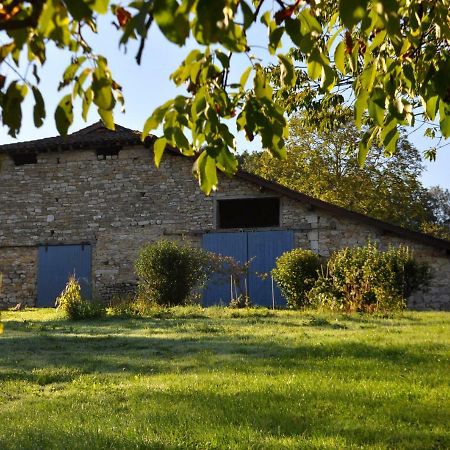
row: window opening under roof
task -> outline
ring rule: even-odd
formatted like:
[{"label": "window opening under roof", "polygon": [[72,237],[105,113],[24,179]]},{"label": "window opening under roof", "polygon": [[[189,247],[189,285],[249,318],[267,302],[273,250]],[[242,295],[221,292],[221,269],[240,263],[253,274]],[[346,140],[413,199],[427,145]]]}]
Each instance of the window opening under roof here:
[{"label": "window opening under roof", "polygon": [[117,159],[121,148],[119,147],[102,147],[96,149],[96,153],[97,157],[98,160],[113,159]]},{"label": "window opening under roof", "polygon": [[15,166],[20,166],[30,164],[37,164],[37,154],[35,153],[24,153],[22,154],[15,154],[11,155],[12,158],[14,162]]},{"label": "window opening under roof", "polygon": [[245,199],[225,199],[217,201],[218,211],[218,228],[224,229],[237,228],[253,228],[276,227],[280,226],[280,198],[247,198]]}]

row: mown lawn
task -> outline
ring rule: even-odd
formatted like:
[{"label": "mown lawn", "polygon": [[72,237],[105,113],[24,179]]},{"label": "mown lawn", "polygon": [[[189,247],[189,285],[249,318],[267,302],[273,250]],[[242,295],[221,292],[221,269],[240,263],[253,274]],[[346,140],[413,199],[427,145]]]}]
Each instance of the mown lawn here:
[{"label": "mown lawn", "polygon": [[406,313],[393,318],[378,318],[356,315],[349,316],[287,311],[180,308],[156,313],[152,317],[132,319],[109,318],[88,322],[69,322],[52,309],[2,313],[6,331],[0,338],[0,449],[178,448],[182,449],[239,448],[279,449],[286,448],[383,448],[438,449],[450,448],[450,313]]}]

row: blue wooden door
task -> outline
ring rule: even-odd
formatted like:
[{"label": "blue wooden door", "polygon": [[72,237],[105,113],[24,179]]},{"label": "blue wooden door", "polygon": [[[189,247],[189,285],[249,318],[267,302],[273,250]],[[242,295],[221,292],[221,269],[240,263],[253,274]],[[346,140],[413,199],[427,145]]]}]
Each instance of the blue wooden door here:
[{"label": "blue wooden door", "polygon": [[[245,263],[247,260],[247,237],[245,232],[224,232],[222,233],[210,233],[203,235],[203,240],[202,245],[205,250],[226,256],[230,256],[240,263]],[[228,305],[231,299],[231,280],[226,276],[214,275],[203,292],[203,305],[208,306],[221,304]],[[237,293],[242,295],[242,292]]]},{"label": "blue wooden door", "polygon": [[91,298],[91,245],[60,245],[56,246],[43,246],[39,248],[38,276],[37,287],[37,307],[51,307],[55,306],[55,301],[64,288],[70,276],[74,275],[80,283],[82,291],[82,295],[86,298]]},{"label": "blue wooden door", "polygon": [[[253,258],[248,277],[248,282],[250,298],[253,303],[263,306],[271,307],[273,303],[272,296],[272,280],[269,272],[274,268],[276,259],[285,252],[291,250],[294,246],[294,235],[293,231],[263,231],[261,232],[248,232],[248,258]],[[286,302],[275,282],[273,285],[274,293],[275,306],[286,306]],[[262,274],[268,274],[268,276],[262,276]]]},{"label": "blue wooden door", "polygon": [[[247,286],[247,292],[253,304],[264,306],[272,306],[272,284],[270,275],[265,279],[260,275],[270,272],[275,265],[276,258],[294,247],[294,231],[277,231],[234,232],[210,233],[203,235],[203,249],[227,256],[232,256],[239,262],[244,263],[252,259],[248,275],[245,281],[241,282],[241,286]],[[218,304],[229,304],[231,297],[231,291],[230,280],[223,277],[213,277],[204,291],[203,304],[207,306]],[[286,302],[282,297],[278,288],[274,283],[275,306],[285,306]],[[237,294],[246,294],[238,290]]]}]

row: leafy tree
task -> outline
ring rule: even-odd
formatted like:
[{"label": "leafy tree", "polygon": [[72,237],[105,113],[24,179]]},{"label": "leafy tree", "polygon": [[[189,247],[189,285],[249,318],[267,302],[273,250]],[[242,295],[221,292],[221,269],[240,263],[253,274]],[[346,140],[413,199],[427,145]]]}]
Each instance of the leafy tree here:
[{"label": "leafy tree", "polygon": [[444,189],[439,186],[434,186],[427,191],[428,199],[432,214],[432,219],[422,223],[421,228],[422,231],[445,239],[450,240],[450,192],[448,189]]},{"label": "leafy tree", "polygon": [[[72,92],[63,96],[54,114],[59,133],[65,134],[73,120],[73,102],[81,101],[83,118],[94,104],[107,127],[114,127],[113,111],[117,102],[123,102],[120,86],[113,78],[105,58],[96,54],[83,37],[83,30],[88,28],[96,32],[97,15],[113,12],[121,46],[126,46],[133,38],[140,42],[136,60],[140,63],[150,27],[157,26],[166,39],[182,47],[191,35],[200,47],[191,51],[170,78],[177,85],[186,85],[186,93],[168,101],[153,112],[143,127],[143,138],[162,124],[163,136],[155,142],[155,162],[158,166],[167,143],[177,147],[185,154],[198,155],[194,169],[203,190],[208,193],[217,186],[217,169],[231,175],[237,170],[236,143],[228,125],[230,121],[251,140],[259,136],[265,149],[278,158],[284,156],[288,128],[285,111],[307,111],[318,128],[326,128],[331,118],[324,113],[330,105],[352,103],[356,126],[365,130],[359,145],[359,162],[363,163],[370,148],[382,147],[392,154],[396,149],[400,126],[414,126],[420,121],[434,121],[426,130],[427,135],[448,137],[450,133],[450,60],[449,56],[450,22],[448,18],[450,0],[275,0],[149,0],[125,1],[118,5],[111,4],[109,0],[6,0],[0,4],[0,74],[4,65],[9,65],[15,75],[0,75],[0,105],[3,123],[15,137],[22,124],[21,103],[30,91],[35,101],[33,115],[35,126],[41,126],[46,116],[45,101],[39,89],[39,68],[46,60],[46,49],[50,42],[73,53],[72,62],[64,72],[60,87],[68,87]],[[254,55],[246,34],[260,24],[267,29],[266,49],[278,62],[277,68],[268,70]],[[235,54],[248,55],[249,67],[232,83],[230,74]],[[32,70],[23,72],[20,65],[26,59]]]},{"label": "leafy tree", "polygon": [[[290,137],[287,143],[287,157],[283,160],[274,160],[267,152],[262,152],[244,155],[243,162],[244,169],[312,196],[386,221],[418,230],[423,223],[435,221],[431,204],[431,197],[420,181],[423,168],[418,150],[404,137],[400,138],[397,152],[391,157],[385,155],[383,150],[374,146],[369,153],[364,167],[360,169],[356,148],[362,135],[351,122],[329,131],[318,131],[314,128],[305,126],[304,121],[298,118],[290,122]],[[435,205],[440,203],[436,198]]]}]

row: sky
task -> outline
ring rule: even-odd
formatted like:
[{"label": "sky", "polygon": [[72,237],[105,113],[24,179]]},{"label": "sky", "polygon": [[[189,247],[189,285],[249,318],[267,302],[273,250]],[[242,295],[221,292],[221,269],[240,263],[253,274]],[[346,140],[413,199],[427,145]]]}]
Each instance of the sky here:
[{"label": "sky", "polygon": [[[141,130],[146,119],[156,107],[178,94],[183,94],[183,89],[177,89],[169,79],[169,75],[175,70],[194,44],[190,42],[186,48],[180,48],[166,41],[154,24],[146,44],[142,65],[138,66],[135,61],[136,45],[129,46],[126,52],[118,46],[120,34],[113,28],[110,17],[102,19],[99,23],[99,35],[87,37],[88,42],[97,52],[106,56],[115,79],[123,88],[126,112],[122,114],[117,108],[115,115],[116,123],[129,128]],[[57,88],[63,72],[70,61],[70,54],[55,48],[49,49],[47,62],[41,70],[41,88],[47,107],[47,118],[43,126],[37,130],[34,126],[32,116],[32,99],[24,105],[22,129],[16,140],[8,135],[5,127],[0,127],[0,144],[37,139],[57,135],[53,115],[56,105],[66,92],[58,92]],[[450,145],[438,151],[436,162],[423,161],[426,168],[421,179],[426,187],[439,185],[450,190]],[[98,118],[95,108],[91,108],[86,124],[82,119],[79,104],[75,109],[75,120],[69,131],[69,133],[96,122]],[[416,132],[408,138],[422,152],[434,144],[428,139],[423,137],[421,132]],[[259,141],[249,143],[242,134],[237,134],[238,151],[261,149]],[[246,56],[233,56],[233,64],[236,68],[236,74],[245,69],[249,64]],[[249,38],[249,43],[258,45],[265,39],[260,30],[256,30]],[[270,59],[267,50],[256,47],[257,56],[266,62]]]}]

